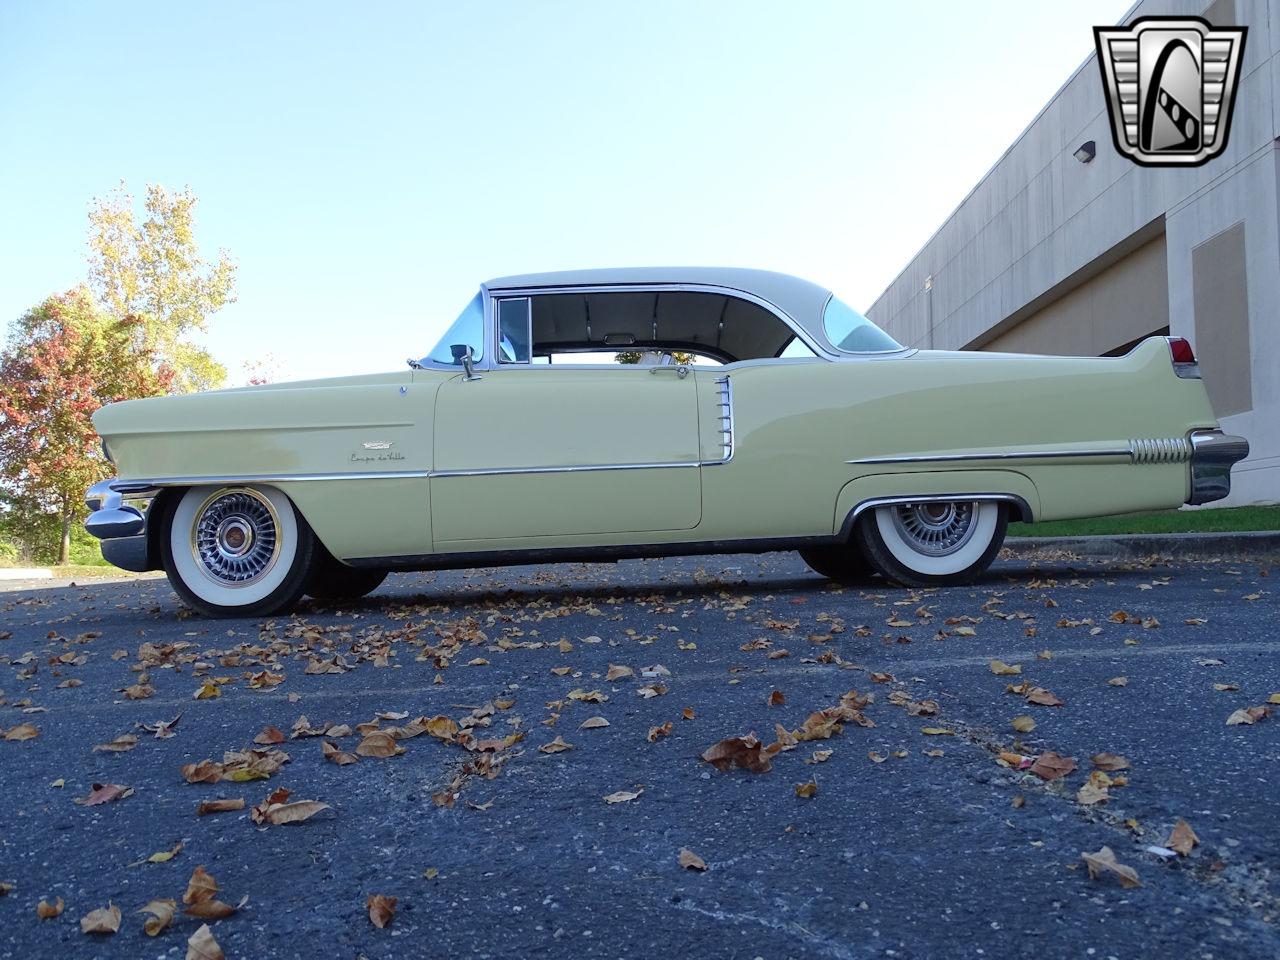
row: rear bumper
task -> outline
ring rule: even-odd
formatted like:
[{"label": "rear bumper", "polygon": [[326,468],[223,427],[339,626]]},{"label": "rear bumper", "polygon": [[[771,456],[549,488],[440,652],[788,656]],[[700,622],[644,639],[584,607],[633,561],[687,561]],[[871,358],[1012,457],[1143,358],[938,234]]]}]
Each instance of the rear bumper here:
[{"label": "rear bumper", "polygon": [[114,565],[130,571],[143,572],[155,568],[150,555],[147,523],[151,504],[157,492],[156,488],[135,482],[116,480],[105,480],[93,485],[86,494],[86,503],[91,512],[85,522],[87,532],[102,541],[103,557]]},{"label": "rear bumper", "polygon": [[1193,505],[1203,504],[1223,499],[1229,495],[1231,487],[1230,473],[1233,465],[1247,457],[1249,452],[1249,442],[1243,437],[1225,434],[1218,430],[1195,430],[1189,436],[1192,449],[1190,460],[1190,492],[1186,503]]}]

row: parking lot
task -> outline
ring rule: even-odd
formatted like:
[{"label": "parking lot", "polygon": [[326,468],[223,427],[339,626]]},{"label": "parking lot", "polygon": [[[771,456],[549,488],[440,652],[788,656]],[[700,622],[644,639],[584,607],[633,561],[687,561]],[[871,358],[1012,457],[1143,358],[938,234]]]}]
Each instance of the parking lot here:
[{"label": "parking lot", "polygon": [[[0,728],[5,810],[0,857],[0,958],[179,956],[204,921],[228,958],[527,957],[1121,957],[1271,958],[1280,953],[1280,834],[1275,789],[1280,736],[1280,637],[1275,579],[1256,563],[1117,563],[1054,557],[1001,560],[978,586],[937,591],[837,587],[812,575],[792,553],[397,575],[369,599],[344,610],[314,604],[274,621],[207,621],[185,615],[163,579],[70,586],[11,585],[0,597]],[[186,916],[182,896],[197,865],[215,878],[230,915],[208,920]],[[165,897],[177,901],[173,921],[152,940],[139,907]],[[122,912],[117,934],[82,934],[80,918],[111,903]],[[722,770],[700,758],[714,743],[755,733],[723,749],[746,765]],[[370,896],[397,898],[383,929],[370,922]],[[196,815],[201,802],[244,799],[244,809]],[[60,899],[63,913],[39,920],[36,904]]]}]

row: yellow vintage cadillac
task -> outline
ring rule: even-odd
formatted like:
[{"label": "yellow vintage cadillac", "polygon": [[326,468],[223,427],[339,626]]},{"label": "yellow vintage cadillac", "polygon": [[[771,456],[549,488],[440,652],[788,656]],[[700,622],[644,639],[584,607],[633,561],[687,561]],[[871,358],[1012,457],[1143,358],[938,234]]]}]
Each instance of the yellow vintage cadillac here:
[{"label": "yellow vintage cadillac", "polygon": [[499,278],[483,285],[434,349],[399,372],[262,386],[110,404],[93,418],[119,476],[90,490],[88,525],[109,561],[128,570],[164,569],[182,600],[207,616],[258,616],[286,610],[304,594],[327,600],[369,594],[392,571],[713,553],[797,550],[816,573],[844,582],[876,574],[898,584],[922,586],[968,583],[989,567],[1010,522],[1076,518],[1210,502],[1229,493],[1231,466],[1249,453],[1247,441],[1220,432],[1187,341],[1155,336],[1118,358],[1065,358],[906,349],[823,287],[790,276],[744,269],[648,268],[537,274]]}]

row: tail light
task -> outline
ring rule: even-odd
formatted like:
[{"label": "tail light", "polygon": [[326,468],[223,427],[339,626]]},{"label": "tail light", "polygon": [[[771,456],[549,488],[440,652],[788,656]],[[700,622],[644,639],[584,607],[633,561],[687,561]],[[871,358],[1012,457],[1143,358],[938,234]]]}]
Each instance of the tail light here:
[{"label": "tail light", "polygon": [[1166,337],[1170,350],[1171,358],[1175,373],[1182,378],[1199,379],[1201,375],[1196,357],[1189,341],[1181,337]]}]

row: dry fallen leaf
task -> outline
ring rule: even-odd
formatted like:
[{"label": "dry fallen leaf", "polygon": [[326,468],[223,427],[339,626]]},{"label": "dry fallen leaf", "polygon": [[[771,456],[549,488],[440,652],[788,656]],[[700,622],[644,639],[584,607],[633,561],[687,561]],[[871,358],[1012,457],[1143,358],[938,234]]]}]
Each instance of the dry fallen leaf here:
[{"label": "dry fallen leaf", "polygon": [[611,682],[630,677],[634,677],[634,671],[631,667],[618,665],[610,664],[606,676],[606,680]]},{"label": "dry fallen leaf", "polygon": [[285,742],[286,738],[285,734],[280,730],[274,726],[268,725],[258,734],[252,739],[256,744],[269,745],[279,744]]},{"label": "dry fallen leaf", "polygon": [[1066,776],[1077,769],[1077,765],[1073,758],[1062,756],[1053,751],[1047,751],[1035,759],[1029,768],[1030,772],[1046,781],[1053,781]]},{"label": "dry fallen leaf", "polygon": [[671,734],[674,725],[670,720],[664,723],[650,728],[647,735],[648,742],[653,743]]},{"label": "dry fallen leaf", "polygon": [[208,924],[202,924],[191,936],[188,940],[188,947],[185,960],[225,960],[225,955],[216,941]]},{"label": "dry fallen leaf", "polygon": [[815,778],[795,786],[795,793],[797,797],[806,799],[814,797],[818,790],[818,785]]},{"label": "dry fallen leaf", "polygon": [[1094,853],[1081,853],[1087,868],[1090,879],[1096,879],[1101,876],[1114,876],[1124,888],[1135,888],[1141,886],[1141,882],[1135,870],[1118,862],[1113,851],[1107,846],[1103,846],[1100,850]]},{"label": "dry fallen leaf", "polygon": [[610,725],[608,720],[601,716],[595,716],[589,718],[579,725],[579,729],[594,729],[607,727]]},{"label": "dry fallen leaf", "polygon": [[617,791],[604,797],[604,801],[608,804],[614,804],[626,802],[636,799],[643,793],[643,788],[639,787],[634,791]]},{"label": "dry fallen leaf", "polygon": [[686,848],[682,848],[679,852],[678,857],[679,864],[682,868],[699,871],[706,871],[708,867],[705,861],[699,856]]},{"label": "dry fallen leaf", "polygon": [[111,741],[107,743],[97,745],[93,747],[93,752],[110,752],[117,753],[126,752],[133,749],[138,744],[138,738],[131,734],[122,734]]},{"label": "dry fallen leaf", "polygon": [[1199,838],[1189,824],[1183,819],[1179,819],[1176,823],[1164,845],[1184,857],[1188,856],[1194,847],[1200,843]]},{"label": "dry fallen leaf", "polygon": [[38,902],[36,910],[38,918],[42,920],[55,918],[59,916],[63,913],[64,907],[63,899],[59,896],[52,905],[43,899]]},{"label": "dry fallen leaf", "polygon": [[148,936],[155,937],[169,926],[176,911],[176,901],[172,899],[156,899],[143,906],[138,912],[150,914],[150,918],[144,922],[144,931]]},{"label": "dry fallen leaf", "polygon": [[38,736],[39,732],[38,728],[31,724],[27,723],[23,723],[15,726],[4,733],[3,739],[7,741],[23,741],[32,739]]},{"label": "dry fallen leaf", "polygon": [[1097,769],[1108,772],[1113,772],[1127,769],[1131,766],[1129,762],[1125,757],[1110,753],[1102,752],[1092,756],[1091,761]]},{"label": "dry fallen leaf", "polygon": [[196,812],[198,817],[215,813],[237,811],[245,809],[245,801],[242,797],[232,799],[219,799],[202,801],[198,804]]},{"label": "dry fallen leaf", "polygon": [[201,700],[212,699],[220,697],[221,690],[219,686],[211,680],[206,680],[193,694],[194,699]]},{"label": "dry fallen leaf", "polygon": [[992,674],[999,676],[1016,675],[1020,675],[1022,671],[1021,665],[1011,665],[997,659],[994,659],[989,662],[989,668]]},{"label": "dry fallen leaf", "polygon": [[[695,711],[691,708],[683,708],[681,716],[686,720],[694,720],[696,716]],[[1280,694],[1276,695],[1280,697]]]},{"label": "dry fallen leaf", "polygon": [[951,736],[955,735],[955,731],[949,728],[935,727],[925,727],[921,729],[922,734],[933,736]]},{"label": "dry fallen leaf", "polygon": [[1238,684],[1232,683],[1213,683],[1212,687],[1214,691],[1221,692],[1235,691],[1239,690]]},{"label": "dry fallen leaf", "polygon": [[1035,729],[1036,724],[1033,718],[1028,715],[1021,715],[1016,717],[1011,721],[1011,725],[1014,730],[1020,733],[1030,733]]},{"label": "dry fallen leaf", "polygon": [[785,704],[785,695],[779,690],[774,689],[770,695],[767,702],[769,706],[780,706]]},{"label": "dry fallen leaf", "polygon": [[1238,709],[1231,714],[1226,721],[1227,725],[1251,725],[1270,716],[1272,710],[1266,706],[1252,706],[1245,708]]},{"label": "dry fallen leaf", "polygon": [[112,935],[118,931],[121,919],[121,911],[110,902],[107,907],[93,910],[79,920],[81,928],[83,934],[93,934]]},{"label": "dry fallen leaf", "polygon": [[873,762],[879,764],[886,762],[887,758],[873,750],[868,752],[868,758]]},{"label": "dry fallen leaf", "polygon": [[251,816],[254,822],[275,825],[284,825],[304,822],[323,810],[330,809],[329,805],[321,802],[308,800],[291,802],[279,802],[273,803],[269,800],[251,809]]},{"label": "dry fallen leaf", "polygon": [[212,899],[220,889],[215,879],[205,871],[203,865],[198,865],[194,869],[182,898],[183,904],[190,905],[208,901]]},{"label": "dry fallen leaf", "polygon": [[814,751],[805,761],[806,764],[816,764],[826,762],[835,752],[831,749],[820,749]]},{"label": "dry fallen leaf", "polygon": [[347,765],[358,762],[359,757],[354,754],[343,751],[339,746],[325,739],[322,743],[322,754],[325,759],[340,766]]},{"label": "dry fallen leaf", "polygon": [[1027,702],[1037,705],[1052,706],[1062,706],[1063,702],[1047,689],[1040,687],[1033,687],[1024,695]]},{"label": "dry fallen leaf", "polygon": [[405,748],[401,747],[389,732],[381,730],[370,731],[360,742],[355,749],[356,754],[367,757],[382,758],[389,758],[405,753]]},{"label": "dry fallen leaf", "polygon": [[182,842],[177,842],[173,847],[167,850],[151,854],[146,860],[150,863],[163,863],[171,860],[182,850],[183,846]]},{"label": "dry fallen leaf", "polygon": [[539,747],[539,752],[547,754],[551,754],[563,752],[572,749],[572,745],[564,741],[561,736],[557,736],[554,740]]},{"label": "dry fallen leaf", "polygon": [[77,798],[75,802],[84,806],[93,806],[122,799],[133,794],[132,788],[116,784],[106,784],[92,783],[90,794],[82,798]]},{"label": "dry fallen leaf", "polygon": [[1080,805],[1089,806],[1105,803],[1110,799],[1107,787],[1091,778],[1077,791],[1076,800]]},{"label": "dry fallen leaf", "polygon": [[1117,676],[1109,679],[1107,682],[1108,685],[1114,687],[1123,687],[1128,685],[1128,678],[1125,676]]},{"label": "dry fallen leaf", "polygon": [[398,897],[375,894],[368,897],[367,904],[369,919],[379,929],[384,928],[394,919]]},{"label": "dry fallen leaf", "polygon": [[764,746],[753,733],[743,737],[733,737],[722,740],[708,748],[701,755],[701,759],[712,764],[717,770],[726,771],[734,766],[758,773],[767,772],[771,767],[771,759]]}]

